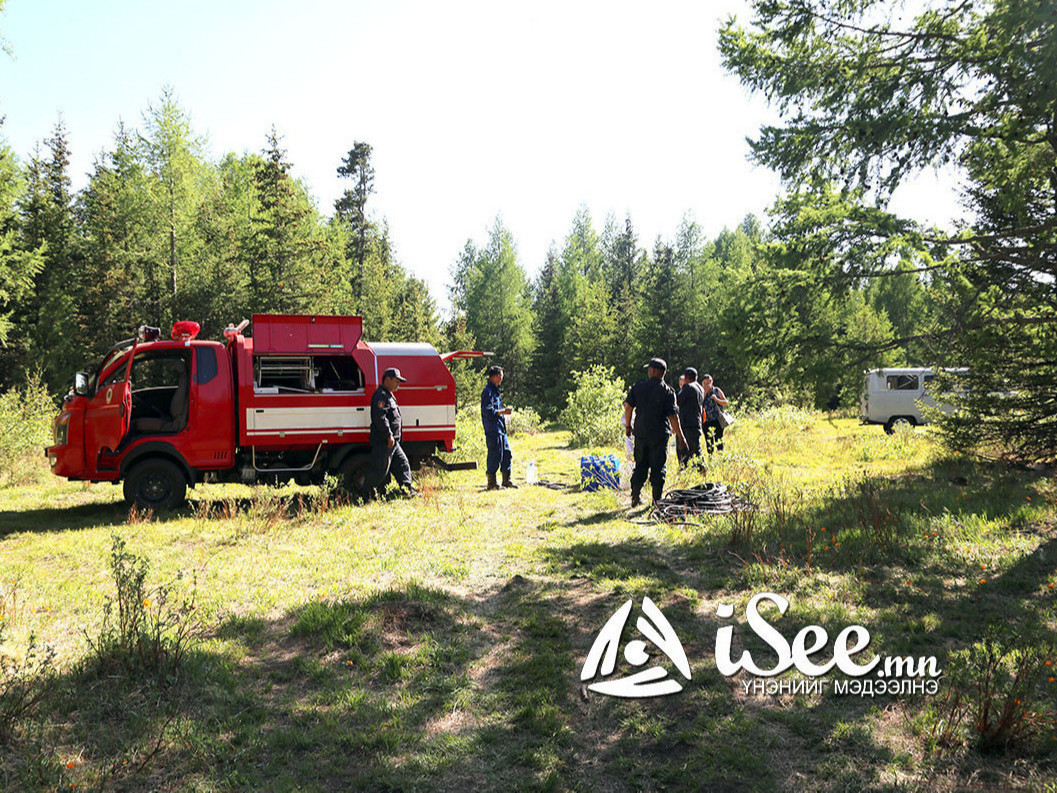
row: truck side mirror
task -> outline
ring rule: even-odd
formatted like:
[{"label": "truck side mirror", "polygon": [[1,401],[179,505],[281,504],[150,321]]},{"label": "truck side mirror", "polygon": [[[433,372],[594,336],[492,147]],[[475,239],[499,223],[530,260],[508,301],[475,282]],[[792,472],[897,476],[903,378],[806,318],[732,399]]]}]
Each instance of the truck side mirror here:
[{"label": "truck side mirror", "polygon": [[83,372],[78,372],[75,374],[74,393],[80,396],[89,396],[89,378],[87,374]]}]

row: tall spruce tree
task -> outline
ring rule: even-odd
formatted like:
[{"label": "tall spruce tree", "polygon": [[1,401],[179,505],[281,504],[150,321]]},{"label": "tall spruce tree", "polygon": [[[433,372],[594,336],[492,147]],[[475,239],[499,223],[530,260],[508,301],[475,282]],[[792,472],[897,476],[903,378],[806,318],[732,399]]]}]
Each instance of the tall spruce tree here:
[{"label": "tall spruce tree", "polygon": [[[610,303],[600,239],[593,227],[592,219],[586,207],[581,207],[576,213],[559,257],[557,275],[557,288],[561,320],[566,330],[560,354],[567,371],[585,371],[597,364],[612,366],[616,318]],[[564,407],[564,396],[559,408]]]},{"label": "tall spruce tree", "polygon": [[166,326],[192,311],[194,302],[187,293],[193,291],[194,274],[201,266],[201,260],[206,251],[196,223],[206,188],[207,169],[204,163],[205,140],[193,133],[189,116],[179,104],[172,89],[166,87],[159,103],[150,105],[144,116],[145,128],[139,139],[144,166],[151,179],[152,204],[156,215],[153,224],[156,235],[153,268],[158,275],[159,321]]},{"label": "tall spruce tree", "polygon": [[347,256],[352,266],[352,293],[357,302],[362,301],[367,276],[365,271],[368,252],[368,238],[371,230],[366,211],[367,200],[374,191],[374,169],[371,163],[372,148],[368,143],[356,141],[337,170],[338,177],[353,181],[353,187],[346,190],[335,203],[336,218],[347,226],[348,235]]},{"label": "tall spruce tree", "polygon": [[137,134],[120,123],[115,133],[113,149],[97,158],[87,186],[78,199],[78,217],[85,248],[83,308],[95,328],[88,354],[93,358],[116,339],[127,337],[131,329],[145,323],[160,326],[162,318],[162,291],[155,222],[156,216],[152,180],[142,159]]},{"label": "tall spruce tree", "polygon": [[52,390],[59,391],[69,382],[84,352],[85,329],[81,303],[83,270],[75,239],[76,228],[69,171],[70,153],[65,125],[60,119],[45,142],[47,155],[36,154],[29,163],[26,189],[21,201],[21,220],[27,249],[41,248],[43,255],[43,267],[35,279],[32,293],[20,306],[18,313],[25,349],[24,366],[41,369],[46,382]]},{"label": "tall spruce tree", "polygon": [[281,145],[281,137],[273,126],[267,137],[267,144],[262,157],[253,161],[253,184],[257,194],[258,212],[252,219],[253,232],[248,251],[251,257],[250,297],[257,311],[297,312],[311,310],[321,291],[320,262],[324,248],[321,226],[314,208],[303,187],[289,175],[292,165],[286,158],[286,151]]},{"label": "tall spruce tree", "polygon": [[23,233],[16,201],[24,190],[24,179],[13,152],[5,142],[0,139],[0,386],[9,386],[18,380],[25,366],[24,347],[12,319],[27,298],[33,294],[35,278],[44,266],[44,244],[27,238]]},{"label": "tall spruce tree", "polygon": [[531,362],[532,377],[527,387],[530,398],[537,409],[544,415],[550,418],[556,417],[564,405],[568,384],[569,370],[563,361],[561,351],[565,345],[566,325],[559,296],[558,281],[558,255],[553,245],[548,251],[544,264],[534,282],[532,292],[532,313],[533,333],[536,343]]},{"label": "tall spruce tree", "polygon": [[481,347],[495,353],[494,362],[505,367],[512,399],[524,394],[524,384],[537,375],[529,370],[535,342],[533,335],[528,279],[518,260],[516,248],[512,235],[498,217],[490,229],[487,245],[480,249],[469,240],[452,268],[451,298],[454,309],[465,316],[467,330]]},{"label": "tall spruce tree", "polygon": [[628,382],[636,380],[641,371],[640,351],[636,341],[639,319],[641,277],[647,253],[639,247],[631,217],[626,215],[622,229],[618,231],[615,222],[608,221],[601,242],[602,261],[609,292],[609,300],[613,313],[612,348],[608,359],[618,375]]}]

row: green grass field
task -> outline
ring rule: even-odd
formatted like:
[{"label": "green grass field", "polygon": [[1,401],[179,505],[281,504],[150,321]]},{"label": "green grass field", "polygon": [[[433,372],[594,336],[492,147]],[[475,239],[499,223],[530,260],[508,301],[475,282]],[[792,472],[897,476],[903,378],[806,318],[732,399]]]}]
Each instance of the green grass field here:
[{"label": "green grass field", "polygon": [[[421,473],[422,498],[354,506],[314,488],[199,487],[184,511],[160,518],[129,515],[115,487],[51,481],[45,471],[31,484],[0,489],[0,612],[5,654],[21,659],[32,636],[54,649],[54,676],[23,674],[0,687],[0,790],[519,790],[646,791],[1057,790],[1057,654],[1057,488],[1049,473],[944,457],[923,430],[889,436],[851,420],[784,409],[741,419],[707,473],[669,471],[669,488],[720,480],[758,505],[754,512],[667,525],[650,522],[647,509],[629,510],[627,494],[523,486],[515,491],[485,492],[483,472]],[[880,655],[936,656],[943,673],[937,695],[857,696],[747,692],[748,673],[723,678],[713,662],[717,628],[734,623],[741,648],[768,665],[774,658],[744,627],[744,607],[754,593],[778,592],[792,602],[785,616],[767,615],[788,640],[806,625],[823,625],[832,637],[848,624],[864,625]],[[656,601],[680,638],[694,673],[682,692],[666,697],[626,701],[586,691],[579,674],[596,633],[627,598]],[[106,642],[105,606],[118,595],[109,560],[116,534],[130,553],[149,563],[143,611],[158,614],[194,594],[194,609],[174,612],[187,654],[153,672],[130,668]],[[516,482],[534,459],[544,480],[578,485],[580,454],[561,430],[513,438]],[[40,702],[5,721],[3,700],[40,686]],[[739,620],[719,619],[718,604],[734,604]]]}]

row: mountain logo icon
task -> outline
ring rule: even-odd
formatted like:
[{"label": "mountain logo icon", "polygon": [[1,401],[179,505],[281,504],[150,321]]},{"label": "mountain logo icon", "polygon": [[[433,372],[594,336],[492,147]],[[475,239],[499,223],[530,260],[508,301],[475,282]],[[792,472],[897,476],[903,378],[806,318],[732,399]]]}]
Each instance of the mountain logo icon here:
[{"label": "mountain logo icon", "polygon": [[[663,667],[655,665],[625,677],[591,683],[588,690],[607,695],[626,698],[643,698],[673,694],[683,690],[683,685]],[[607,622],[597,636],[585,661],[580,678],[583,683],[598,676],[606,677],[614,673],[622,633],[632,610],[633,600],[629,598]],[[649,597],[643,597],[642,615],[636,621],[637,630],[666,656],[688,682],[691,678],[691,670],[683,647],[667,619]],[[651,656],[644,641],[636,639],[627,644],[624,650],[625,660],[634,667],[644,667],[650,660]]]}]

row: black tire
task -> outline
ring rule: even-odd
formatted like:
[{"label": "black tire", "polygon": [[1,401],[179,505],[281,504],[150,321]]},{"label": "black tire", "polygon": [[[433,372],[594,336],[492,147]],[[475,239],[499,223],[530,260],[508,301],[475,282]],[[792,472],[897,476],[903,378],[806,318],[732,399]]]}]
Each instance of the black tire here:
[{"label": "black tire", "polygon": [[151,458],[137,463],[126,475],[123,487],[124,497],[130,507],[134,505],[140,509],[158,512],[173,509],[183,504],[186,496],[187,481],[183,472],[177,464],[165,458]]},{"label": "black tire", "polygon": [[890,435],[894,434],[897,425],[903,424],[907,424],[911,426],[916,426],[916,422],[913,417],[907,416],[892,416],[884,425],[884,429],[885,433]]},{"label": "black tire", "polygon": [[369,477],[371,465],[371,456],[367,454],[353,454],[342,463],[339,472],[342,488],[352,497],[366,498],[370,495],[367,484]]}]

